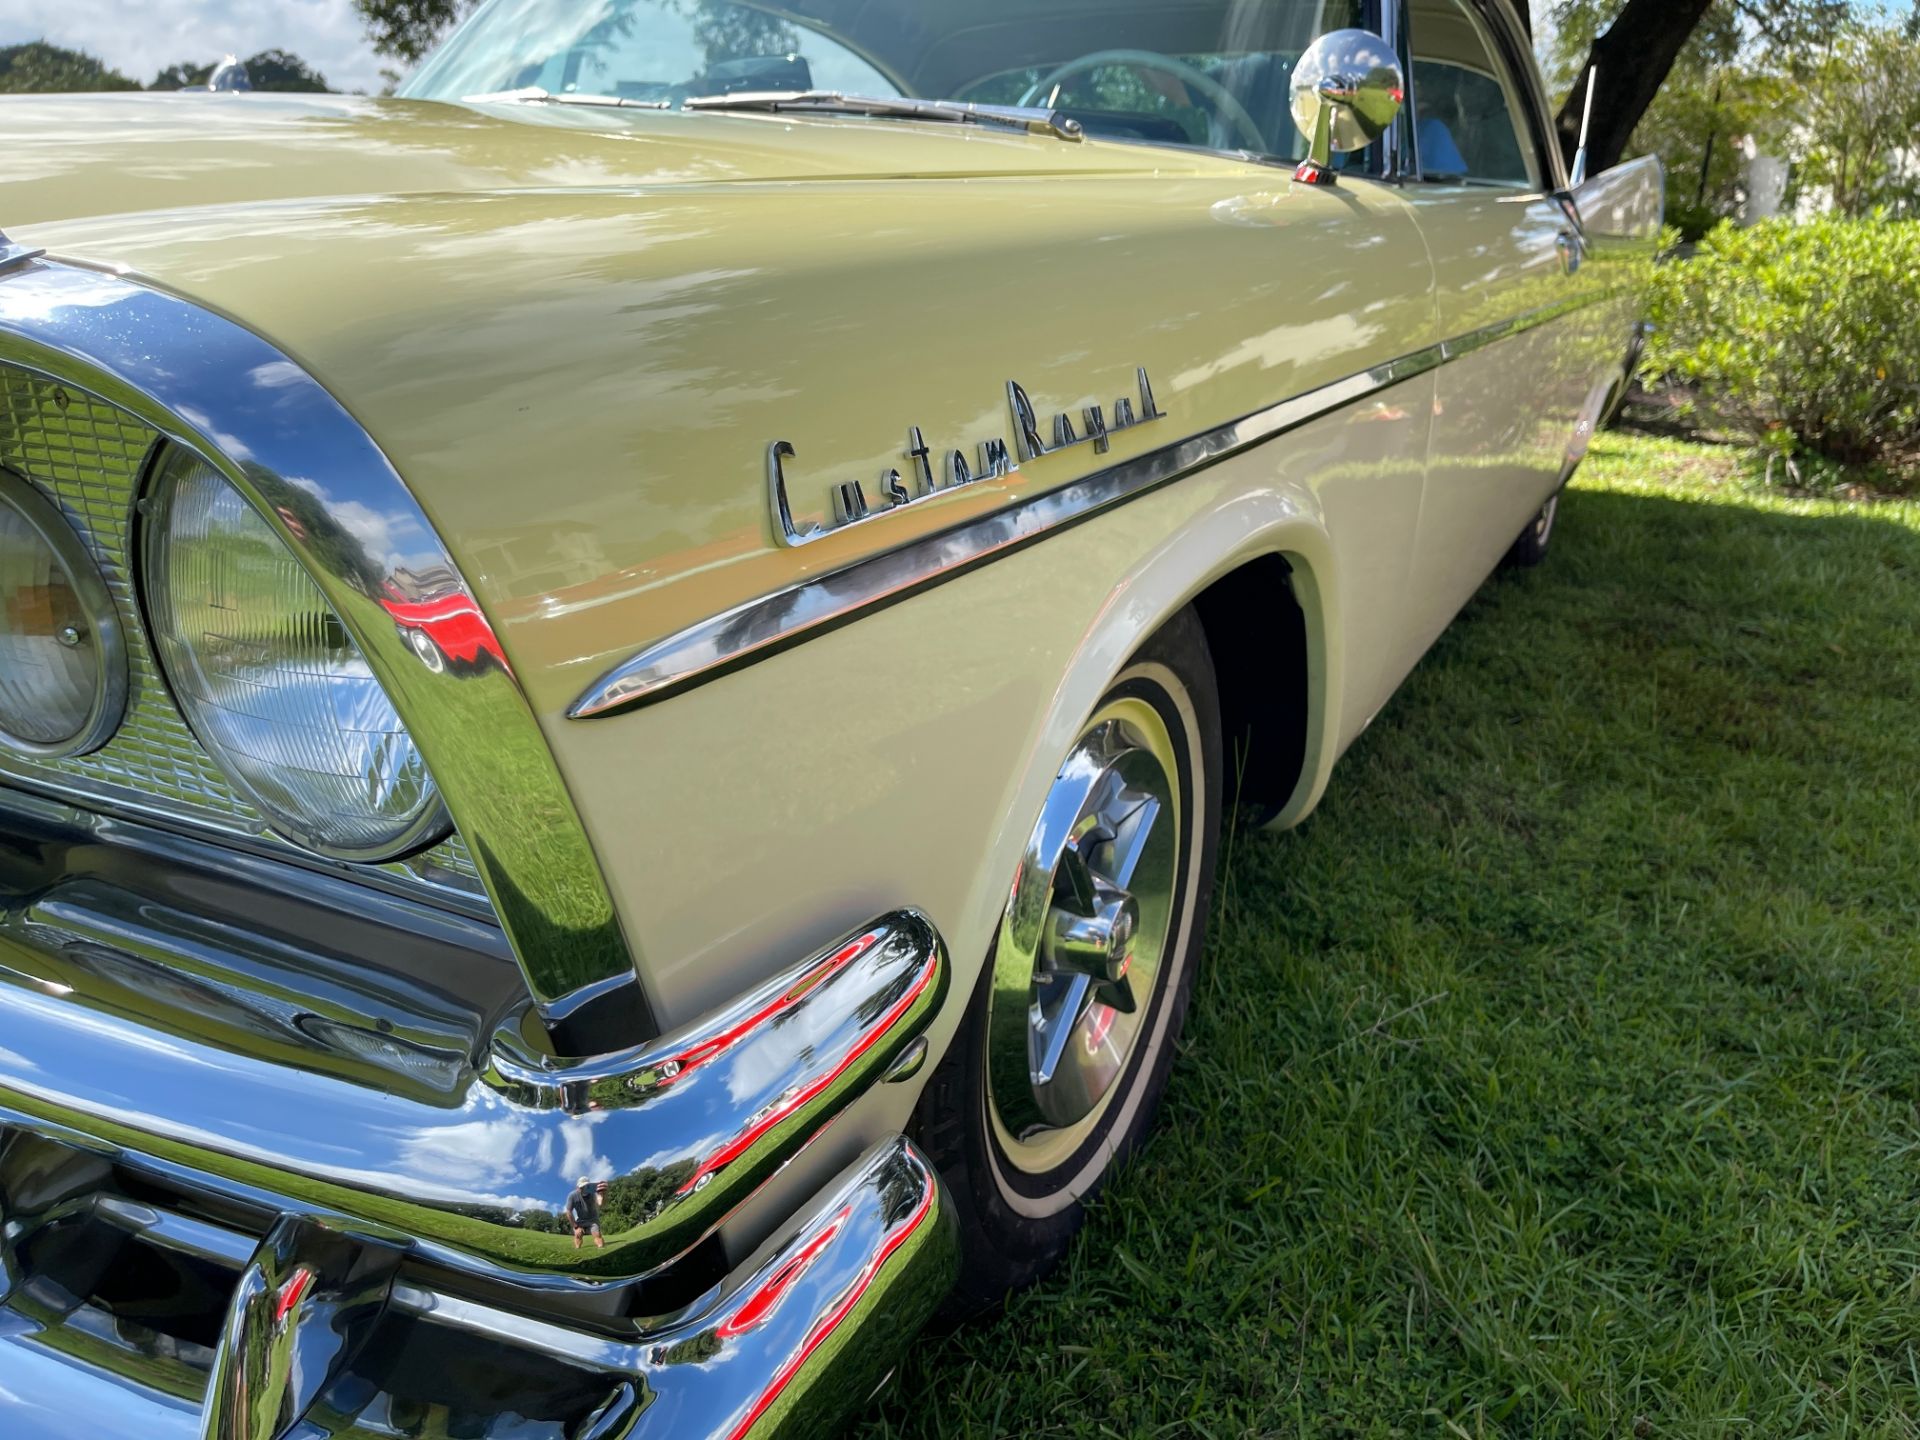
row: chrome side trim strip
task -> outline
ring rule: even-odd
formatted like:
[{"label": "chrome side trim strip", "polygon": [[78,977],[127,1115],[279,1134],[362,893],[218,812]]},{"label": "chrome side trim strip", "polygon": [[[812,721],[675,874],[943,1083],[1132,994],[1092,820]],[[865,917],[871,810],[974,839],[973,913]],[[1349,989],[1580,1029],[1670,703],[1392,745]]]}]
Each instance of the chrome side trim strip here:
[{"label": "chrome side trim strip", "polygon": [[[322,588],[411,730],[472,855],[537,1004],[563,1051],[593,1053],[654,1029],[632,956],[590,844],[519,681],[437,530],[387,458],[354,418],[307,371],[252,331],[179,297],[107,274],[42,259],[0,271],[0,360],[95,394],[208,460],[257,507]],[[437,623],[420,615],[460,599],[478,637],[471,666],[426,663],[410,636]],[[382,517],[384,538],[405,560],[378,552],[361,519],[367,513]],[[589,1008],[573,1004],[576,991],[617,982]],[[433,604],[425,604],[408,588],[431,577]]]},{"label": "chrome side trim strip", "polygon": [[1609,298],[1610,292],[1593,292],[1545,306],[1398,357],[1223,425],[1096,472],[955,527],[858,560],[836,571],[750,600],[664,638],[603,675],[568,710],[569,719],[582,720],[615,714],[661,700],[730,672],[1093,517],[1467,354]]}]

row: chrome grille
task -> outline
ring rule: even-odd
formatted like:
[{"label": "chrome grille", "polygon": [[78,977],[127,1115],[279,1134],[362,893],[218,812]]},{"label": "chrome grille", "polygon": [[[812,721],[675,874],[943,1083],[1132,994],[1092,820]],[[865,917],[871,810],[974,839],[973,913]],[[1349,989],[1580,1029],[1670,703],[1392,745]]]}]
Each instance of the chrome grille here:
[{"label": "chrome grille", "polygon": [[108,744],[87,756],[45,761],[0,750],[0,779],[9,778],[107,809],[184,825],[330,868],[379,874],[385,881],[475,910],[487,903],[472,857],[457,835],[408,860],[377,866],[338,866],[319,861],[274,835],[256,809],[231,786],[188,728],[162,682],[146,638],[134,590],[131,557],[135,500],[147,458],[161,437],[137,419],[90,394],[10,366],[0,366],[0,464],[32,482],[68,516],[95,558],[121,616],[131,672],[126,719]]}]

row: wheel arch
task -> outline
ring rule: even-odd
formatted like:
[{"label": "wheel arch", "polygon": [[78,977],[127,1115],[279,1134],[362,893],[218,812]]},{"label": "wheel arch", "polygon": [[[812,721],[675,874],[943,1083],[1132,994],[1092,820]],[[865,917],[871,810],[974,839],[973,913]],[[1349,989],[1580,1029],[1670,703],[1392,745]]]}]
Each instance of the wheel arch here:
[{"label": "wheel arch", "polygon": [[1199,616],[1214,663],[1227,772],[1224,776],[1228,808],[1259,825],[1286,812],[1308,772],[1316,700],[1323,690],[1313,674],[1325,641],[1309,618],[1302,592],[1317,606],[1311,570],[1299,555],[1275,550],[1251,558],[1211,582],[1190,601]]},{"label": "wheel arch", "polygon": [[[1054,754],[1141,644],[1188,604],[1199,614],[1220,687],[1228,805],[1238,802],[1257,822],[1282,828],[1299,822],[1317,802],[1337,754],[1334,718],[1340,713],[1343,669],[1333,548],[1317,506],[1302,491],[1256,491],[1207,514],[1171,536],[1115,579],[1111,600],[1091,621],[1035,735],[1031,771],[1017,792],[1025,799],[1045,792]],[[1030,803],[1007,817],[1015,830]]]}]

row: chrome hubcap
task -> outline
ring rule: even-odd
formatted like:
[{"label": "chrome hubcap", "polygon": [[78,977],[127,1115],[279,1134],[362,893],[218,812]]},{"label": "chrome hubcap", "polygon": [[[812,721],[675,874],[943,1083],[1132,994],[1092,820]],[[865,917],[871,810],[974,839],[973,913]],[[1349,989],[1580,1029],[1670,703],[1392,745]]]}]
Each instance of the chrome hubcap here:
[{"label": "chrome hubcap", "polygon": [[993,1119],[1002,1147],[1021,1167],[1042,1172],[1072,1154],[1098,1123],[1141,1038],[1162,965],[1179,868],[1180,797],[1173,744],[1162,716],[1144,700],[1125,698],[1111,702],[1091,721],[1055,781],[1021,865],[997,944],[989,1035],[989,1070]]}]

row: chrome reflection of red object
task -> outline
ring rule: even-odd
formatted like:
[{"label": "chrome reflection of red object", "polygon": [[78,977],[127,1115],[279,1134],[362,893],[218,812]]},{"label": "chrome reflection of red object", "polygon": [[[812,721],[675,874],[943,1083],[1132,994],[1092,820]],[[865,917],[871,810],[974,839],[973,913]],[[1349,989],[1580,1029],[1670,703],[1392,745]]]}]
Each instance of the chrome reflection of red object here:
[{"label": "chrome reflection of red object", "polygon": [[664,1069],[658,1083],[663,1085],[683,1079],[689,1072],[725,1053],[749,1035],[796,1004],[828,977],[866,952],[878,940],[880,932],[871,931],[854,939],[823,959],[777,998],[740,1022],[688,1049],[669,1061],[671,1072]]},{"label": "chrome reflection of red object", "polygon": [[[766,1133],[836,1082],[906,1014],[938,977],[942,966],[937,956],[930,956],[912,985],[877,1024],[870,1026],[859,1044],[832,1069],[806,1085],[792,1087],[752,1117],[741,1132],[705,1159],[675,1194],[685,1196],[754,1145]],[[870,946],[876,936],[869,932],[824,961],[820,977],[846,963]],[[810,975],[786,993],[770,1010],[777,1013],[812,989],[819,980]]]},{"label": "chrome reflection of red object", "polygon": [[378,601],[399,628],[426,636],[447,660],[467,665],[477,664],[483,654],[505,671],[511,673],[504,651],[491,625],[476,603],[462,590],[429,599],[412,601],[387,596]]},{"label": "chrome reflection of red object", "polygon": [[758,1326],[770,1316],[787,1293],[838,1234],[850,1212],[849,1207],[842,1207],[828,1226],[797,1253],[779,1266],[716,1332],[723,1339],[734,1338]]},{"label": "chrome reflection of red object", "polygon": [[1084,1039],[1085,1048],[1089,1054],[1096,1053],[1112,1029],[1117,1013],[1112,1007],[1104,1005],[1096,1005],[1091,1015],[1091,1021]]},{"label": "chrome reflection of red object", "polygon": [[302,1266],[283,1284],[276,1298],[273,1322],[276,1327],[284,1325],[289,1314],[294,1310],[311,1287],[314,1279],[314,1273],[310,1268]]},{"label": "chrome reflection of red object", "polygon": [[785,1359],[770,1382],[728,1434],[728,1440],[741,1440],[778,1399],[782,1391],[809,1358],[855,1308],[889,1258],[913,1235],[934,1211],[938,1186],[930,1170],[925,1177],[923,1193],[912,1214],[887,1240],[869,1260],[841,1298],[814,1323],[794,1353]]}]

